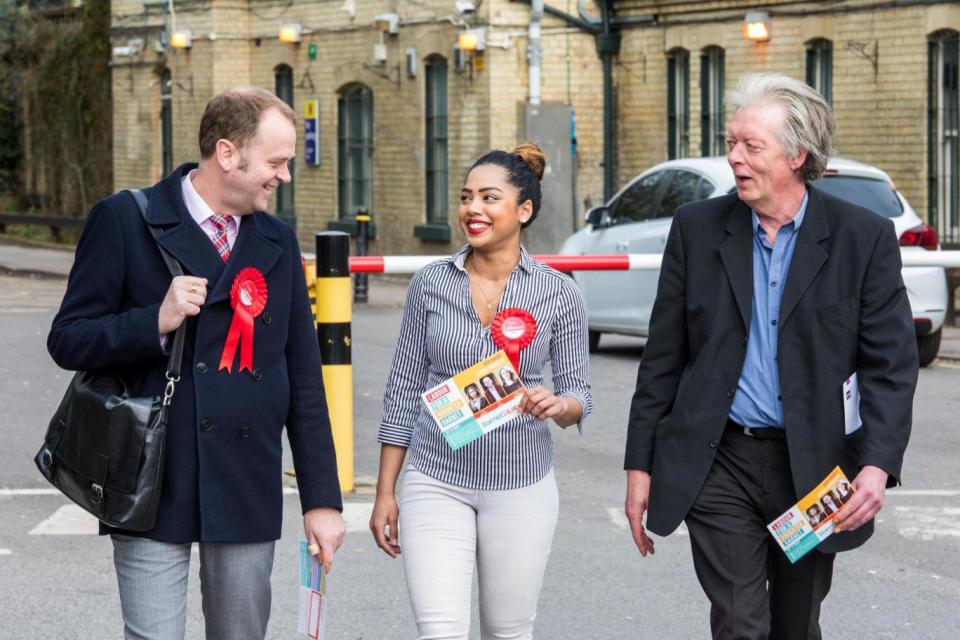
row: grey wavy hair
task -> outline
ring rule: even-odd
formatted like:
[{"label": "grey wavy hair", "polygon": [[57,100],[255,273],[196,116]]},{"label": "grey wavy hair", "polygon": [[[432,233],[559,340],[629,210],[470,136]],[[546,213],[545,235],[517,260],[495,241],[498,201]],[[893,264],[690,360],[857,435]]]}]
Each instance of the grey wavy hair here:
[{"label": "grey wavy hair", "polygon": [[800,177],[806,182],[812,182],[820,178],[825,170],[829,156],[834,153],[833,140],[836,127],[834,115],[830,106],[818,92],[802,82],[786,75],[771,73],[750,73],[740,77],[734,90],[729,93],[727,98],[731,114],[744,107],[779,104],[784,107],[786,114],[785,121],[778,135],[782,147],[788,158],[797,158],[802,150],[806,150],[807,156],[799,171]]}]

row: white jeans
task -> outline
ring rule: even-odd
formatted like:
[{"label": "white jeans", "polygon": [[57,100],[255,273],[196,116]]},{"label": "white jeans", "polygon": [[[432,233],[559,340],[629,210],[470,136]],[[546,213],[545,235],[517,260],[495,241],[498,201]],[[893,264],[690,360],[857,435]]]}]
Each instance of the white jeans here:
[{"label": "white jeans", "polygon": [[408,465],[398,487],[400,540],[407,584],[420,640],[468,639],[470,627],[472,580],[475,566],[478,571],[482,639],[531,639],[538,598],[558,516],[558,495],[553,470],[537,484],[513,490],[478,491],[444,483],[426,475]]}]

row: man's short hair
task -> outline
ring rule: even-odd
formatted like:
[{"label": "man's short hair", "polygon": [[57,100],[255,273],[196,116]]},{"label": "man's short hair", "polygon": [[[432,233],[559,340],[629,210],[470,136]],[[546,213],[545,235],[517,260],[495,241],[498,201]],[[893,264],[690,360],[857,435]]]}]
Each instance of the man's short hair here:
[{"label": "man's short hair", "polygon": [[744,107],[780,104],[785,108],[786,117],[778,137],[788,158],[796,158],[802,150],[807,150],[807,157],[799,171],[804,182],[811,182],[820,178],[825,170],[829,156],[833,153],[833,139],[836,127],[833,111],[827,102],[818,92],[799,80],[784,75],[772,73],[751,73],[740,76],[735,89],[727,96],[732,113]]},{"label": "man's short hair", "polygon": [[211,98],[207,104],[203,113],[199,130],[199,145],[201,158],[205,159],[215,155],[217,140],[224,139],[229,140],[239,149],[243,149],[256,133],[259,122],[264,112],[270,109],[277,109],[296,126],[297,120],[296,115],[292,108],[275,95],[260,87],[241,86],[229,89]]}]

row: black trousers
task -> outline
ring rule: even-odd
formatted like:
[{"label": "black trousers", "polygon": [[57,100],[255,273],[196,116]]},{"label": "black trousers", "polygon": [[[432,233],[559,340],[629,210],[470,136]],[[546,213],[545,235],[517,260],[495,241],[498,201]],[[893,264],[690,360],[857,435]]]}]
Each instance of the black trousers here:
[{"label": "black trousers", "polygon": [[812,551],[792,565],[765,527],[796,501],[785,440],[759,439],[727,427],[714,462],[703,487],[686,519],[691,539],[694,567],[700,583],[711,603],[711,627],[713,638],[719,640],[821,640],[819,620],[821,604],[830,589],[834,555]]}]

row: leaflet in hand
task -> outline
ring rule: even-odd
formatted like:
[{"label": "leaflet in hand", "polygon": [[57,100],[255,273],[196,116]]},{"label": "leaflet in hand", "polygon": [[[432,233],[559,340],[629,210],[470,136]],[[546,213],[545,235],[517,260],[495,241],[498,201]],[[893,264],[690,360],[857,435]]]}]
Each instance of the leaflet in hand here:
[{"label": "leaflet in hand", "polygon": [[421,394],[424,401],[450,447],[455,451],[485,435],[518,415],[523,392],[523,385],[505,352],[502,350]]},{"label": "leaflet in hand", "polygon": [[853,489],[839,465],[814,489],[783,514],[768,525],[768,529],[793,563],[817,546],[821,541],[833,533],[834,525],[833,521],[836,515],[853,494]]},{"label": "leaflet in hand", "polygon": [[327,615],[328,599],[325,592],[326,580],[324,569],[318,558],[313,556],[309,553],[307,540],[301,540],[299,547],[300,582],[299,589],[298,632],[314,640],[320,640],[324,639]]}]

